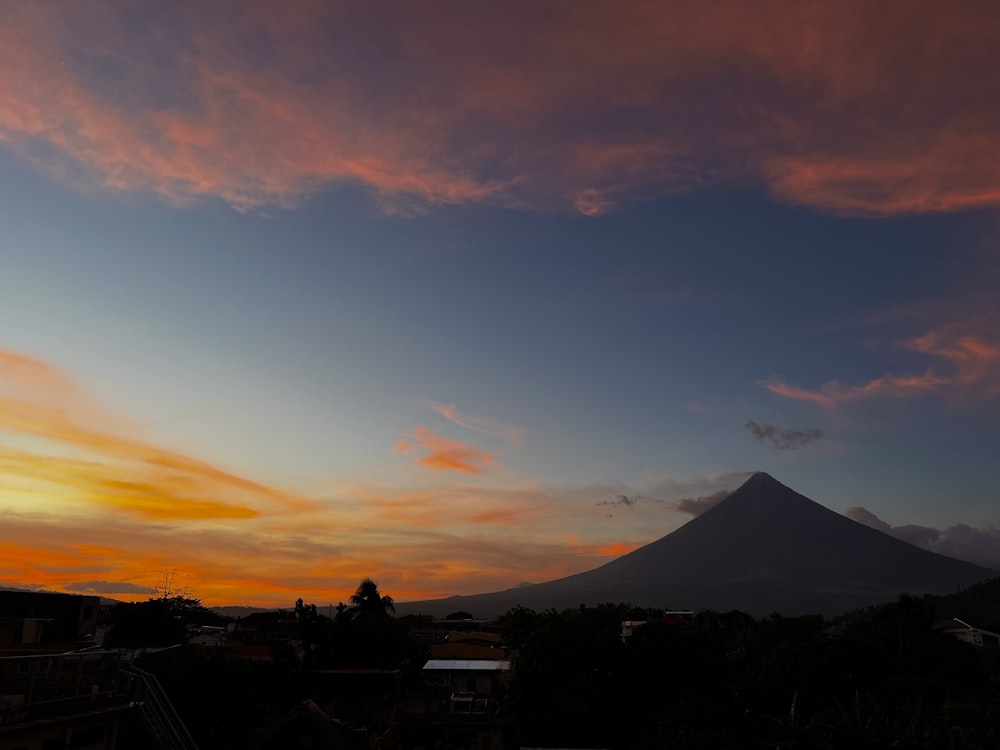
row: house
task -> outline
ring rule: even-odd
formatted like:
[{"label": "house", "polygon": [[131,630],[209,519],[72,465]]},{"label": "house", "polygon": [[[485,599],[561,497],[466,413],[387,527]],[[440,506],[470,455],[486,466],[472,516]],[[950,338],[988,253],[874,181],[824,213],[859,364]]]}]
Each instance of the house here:
[{"label": "house", "polygon": [[[658,621],[669,624],[687,623],[691,622],[694,616],[694,612],[686,610],[673,610],[664,612]],[[642,627],[652,620],[630,620],[622,621],[621,626],[621,639],[623,643],[627,642],[637,628]]]},{"label": "house", "polygon": [[[511,660],[503,658],[481,659],[429,659],[422,669],[424,687],[421,693],[409,695],[404,703],[402,729],[404,747],[473,747],[483,750],[501,750],[517,747],[514,717],[507,704],[507,686],[511,671]],[[471,644],[483,649],[483,644]]]},{"label": "house", "polygon": [[126,670],[123,654],[117,651],[84,651],[58,654],[27,654],[0,657],[0,748],[23,748],[27,750],[47,750],[51,748],[75,748],[79,750],[115,750],[126,725],[125,718],[133,714],[136,707],[134,683]]},{"label": "house", "polygon": [[971,625],[958,618],[953,618],[952,624],[947,625],[940,630],[947,632],[959,639],[972,645],[993,650],[1000,650],[1000,634],[978,628]]},{"label": "house", "polygon": [[508,653],[502,644],[499,634],[480,631],[452,632],[447,634],[443,640],[429,646],[430,658],[435,659],[488,659],[508,659]]},{"label": "house", "polygon": [[307,669],[297,673],[299,694],[309,696],[322,713],[342,729],[342,736],[363,738],[365,747],[397,748],[402,682],[402,672],[398,669],[356,668]]},{"label": "house", "polygon": [[194,646],[211,647],[218,647],[226,645],[228,634],[227,628],[218,626],[186,625],[187,639],[187,643]]},{"label": "house", "polygon": [[511,666],[510,661],[505,659],[429,659],[422,669],[436,689],[441,707],[452,713],[482,714],[486,715],[496,712],[505,693]]},{"label": "house", "polygon": [[13,653],[25,653],[56,652],[71,650],[78,646],[93,645],[100,611],[100,597],[30,591],[0,590],[0,652]]}]

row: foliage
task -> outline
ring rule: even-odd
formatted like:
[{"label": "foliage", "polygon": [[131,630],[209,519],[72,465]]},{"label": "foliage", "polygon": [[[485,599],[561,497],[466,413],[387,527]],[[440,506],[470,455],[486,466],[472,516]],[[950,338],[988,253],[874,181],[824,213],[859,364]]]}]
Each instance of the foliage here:
[{"label": "foliage", "polygon": [[365,578],[359,585],[356,591],[350,598],[350,606],[347,611],[348,616],[352,618],[359,618],[377,621],[395,612],[394,602],[391,596],[380,594],[377,585],[371,578]]},{"label": "foliage", "polygon": [[300,599],[296,602],[295,615],[301,626],[301,639],[305,655],[303,666],[307,668],[396,668],[415,669],[422,665],[425,651],[410,635],[411,628],[420,622],[409,618],[396,619],[390,614],[395,610],[391,596],[381,594],[373,580],[364,579],[350,600],[350,607],[340,603],[335,617],[331,619],[319,613],[315,605],[305,603]]},{"label": "foliage", "polygon": [[958,617],[974,624],[979,627],[996,632],[1000,632],[1000,576],[947,596],[926,597],[940,619]]},{"label": "foliage", "polygon": [[227,620],[202,606],[199,599],[175,596],[168,598],[152,598],[145,602],[121,603],[115,606],[111,614],[112,627],[109,633],[107,645],[115,647],[155,647],[179,644],[185,641],[185,625],[223,625]]},{"label": "foliage", "polygon": [[622,642],[620,620],[637,618],[623,605],[537,613],[526,609],[513,609],[503,620],[505,639],[518,650],[515,680],[512,689],[523,745],[544,746],[671,748],[983,748],[1000,747],[1000,688],[990,678],[980,651],[932,629],[932,613],[925,600],[904,598],[859,620],[833,623],[817,617],[754,619],[742,613],[702,612],[689,623],[667,623],[655,617]]}]

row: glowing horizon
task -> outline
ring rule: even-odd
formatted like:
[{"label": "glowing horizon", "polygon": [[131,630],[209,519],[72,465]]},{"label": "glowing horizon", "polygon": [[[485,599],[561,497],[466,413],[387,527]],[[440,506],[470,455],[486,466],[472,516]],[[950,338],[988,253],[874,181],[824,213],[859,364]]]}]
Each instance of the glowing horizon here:
[{"label": "glowing horizon", "polygon": [[949,530],[947,550],[987,562],[1000,525],[994,488],[1000,356],[996,215],[1000,204],[1000,108],[991,96],[1000,9],[981,1],[964,14],[907,3],[715,2],[710,13],[686,3],[503,5],[290,2],[277,16],[261,1],[137,7],[113,0],[81,4],[27,0],[0,8],[0,262],[0,582],[142,597],[165,569],[209,605],[339,601],[368,576],[399,600],[496,590],[580,572],[670,532],[759,468],[837,511],[871,515],[890,528]]}]

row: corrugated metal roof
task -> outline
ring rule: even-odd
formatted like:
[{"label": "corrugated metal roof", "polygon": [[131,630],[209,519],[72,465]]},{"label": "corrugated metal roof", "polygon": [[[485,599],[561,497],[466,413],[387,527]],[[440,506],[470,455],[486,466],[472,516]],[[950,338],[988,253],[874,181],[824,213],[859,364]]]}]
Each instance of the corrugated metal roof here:
[{"label": "corrugated metal roof", "polygon": [[423,668],[425,670],[448,671],[462,670],[475,671],[506,671],[510,669],[510,660],[493,660],[471,659],[465,660],[443,659],[432,659],[427,661]]}]

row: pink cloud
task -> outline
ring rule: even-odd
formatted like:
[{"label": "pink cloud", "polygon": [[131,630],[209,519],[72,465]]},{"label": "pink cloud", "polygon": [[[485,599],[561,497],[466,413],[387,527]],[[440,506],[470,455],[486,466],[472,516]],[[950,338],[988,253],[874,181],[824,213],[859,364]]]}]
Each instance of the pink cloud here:
[{"label": "pink cloud", "polygon": [[989,339],[992,334],[989,320],[943,326],[901,343],[903,349],[931,358],[935,364],[918,373],[887,374],[858,384],[844,384],[837,380],[829,381],[815,390],[791,385],[778,375],[761,382],[764,388],[782,397],[810,402],[829,408],[864,400],[880,398],[906,399],[941,393],[966,401],[988,399],[1000,396],[1000,345]]},{"label": "pink cloud", "polygon": [[248,0],[234,7],[203,4],[150,6],[141,20],[118,4],[96,1],[87,5],[7,3],[0,13],[0,142],[63,179],[119,191],[148,191],[172,203],[218,197],[240,210],[297,204],[327,186],[346,183],[367,186],[387,211],[417,211],[439,203],[488,202],[512,207],[600,214],[625,202],[714,185],[765,184],[779,199],[837,213],[874,215],[961,210],[1000,203],[1000,105],[981,91],[983,76],[996,67],[1000,8],[976,1],[966,14],[927,4],[849,0],[835,4],[717,0],[709,9],[683,2],[598,4],[582,9],[573,3],[433,4],[405,5],[291,2],[279,14],[261,0]]}]

